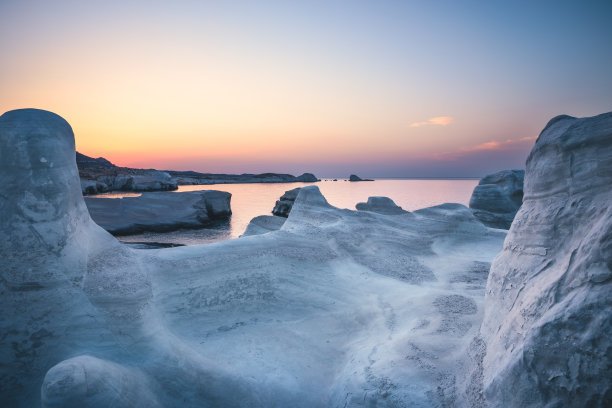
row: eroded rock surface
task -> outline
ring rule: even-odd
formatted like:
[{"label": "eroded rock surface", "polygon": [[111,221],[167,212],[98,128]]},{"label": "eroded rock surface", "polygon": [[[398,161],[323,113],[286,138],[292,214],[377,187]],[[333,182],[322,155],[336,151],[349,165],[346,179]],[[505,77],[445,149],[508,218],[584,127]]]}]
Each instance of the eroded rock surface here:
[{"label": "eroded rock surface", "polygon": [[[0,303],[0,382],[0,401],[6,407],[36,407],[41,405],[40,389],[47,370],[64,359],[90,351],[97,351],[99,356],[109,355],[105,348],[114,349],[113,358],[134,353],[133,336],[140,337],[148,333],[142,320],[152,296],[150,279],[132,252],[91,220],[83,199],[75,160],[74,139],[70,125],[60,117],[50,112],[32,109],[5,112],[0,118],[0,180],[3,184],[0,202]],[[82,381],[70,383],[76,388],[87,386]],[[110,401],[107,389],[104,401]],[[59,406],[79,406],[74,403]]]},{"label": "eroded rock surface", "polygon": [[515,215],[521,205],[523,197],[523,182],[525,174],[525,170],[505,170],[483,177],[475,188],[471,197],[469,205],[475,216],[487,226],[495,228],[509,229]]},{"label": "eroded rock surface", "polygon": [[540,135],[527,161],[523,203],[510,229],[502,251],[493,262],[486,291],[484,319],[478,336],[473,341],[470,352],[473,368],[465,394],[468,402],[474,406],[509,407],[608,407],[612,399],[612,366],[611,362],[612,308],[612,112],[597,116],[579,119],[562,115],[551,120]]}]

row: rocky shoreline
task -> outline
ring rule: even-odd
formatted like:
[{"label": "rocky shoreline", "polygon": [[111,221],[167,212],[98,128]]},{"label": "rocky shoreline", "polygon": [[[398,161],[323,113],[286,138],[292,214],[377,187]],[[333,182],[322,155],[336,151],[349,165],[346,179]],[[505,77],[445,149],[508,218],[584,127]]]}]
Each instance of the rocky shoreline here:
[{"label": "rocky shoreline", "polygon": [[104,158],[93,158],[76,152],[76,161],[79,172],[82,192],[85,196],[114,191],[133,192],[156,191],[169,191],[176,190],[179,185],[239,184],[244,183],[282,183],[305,182],[316,182],[321,181],[311,173],[305,173],[299,176],[295,176],[288,174],[269,173],[255,174],[242,174],[238,175],[226,174],[201,173],[193,171],[173,171],[169,170],[163,171],[152,169],[139,169],[116,166]]}]

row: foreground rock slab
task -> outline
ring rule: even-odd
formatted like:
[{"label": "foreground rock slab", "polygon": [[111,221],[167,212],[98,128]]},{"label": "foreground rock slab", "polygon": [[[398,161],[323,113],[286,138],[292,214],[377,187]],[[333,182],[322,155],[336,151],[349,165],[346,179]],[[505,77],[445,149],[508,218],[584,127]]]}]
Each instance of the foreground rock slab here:
[{"label": "foreground rock slab", "polygon": [[496,228],[509,229],[516,214],[522,203],[523,195],[523,183],[525,175],[525,170],[505,170],[483,177],[475,188],[471,197],[469,205],[476,217],[489,227]]},{"label": "foreground rock slab", "polygon": [[144,193],[138,197],[109,198],[95,197],[86,197],[85,202],[92,218],[96,223],[111,233],[117,235],[133,234],[145,231],[155,231],[159,232],[176,230],[182,228],[201,228],[216,220],[228,218],[231,214],[231,194],[226,192],[211,190],[175,193],[171,192],[158,192]]}]

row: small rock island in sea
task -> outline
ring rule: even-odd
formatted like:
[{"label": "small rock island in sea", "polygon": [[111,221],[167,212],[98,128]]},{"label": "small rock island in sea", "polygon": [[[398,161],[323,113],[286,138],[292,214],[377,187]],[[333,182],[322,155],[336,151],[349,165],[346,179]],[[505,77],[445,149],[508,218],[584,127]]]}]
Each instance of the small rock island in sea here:
[{"label": "small rock island in sea", "polygon": [[489,201],[496,196],[514,202],[519,187],[506,189],[502,177],[490,177],[476,196],[483,205],[444,204],[408,213],[387,198],[371,197],[355,211],[332,207],[314,184],[298,189],[286,217],[271,216],[240,238],[206,245],[144,251],[125,246],[93,221],[83,199],[72,128],[61,116],[42,110],[22,109],[0,115],[0,180],[4,186],[0,207],[0,303],[0,402],[7,407],[290,407],[607,407],[611,399],[612,273],[612,112],[589,118],[555,117],[544,127],[526,162],[522,202],[508,231],[483,225],[476,210],[510,215],[510,206],[494,207]]},{"label": "small rock island in sea", "polygon": [[351,174],[348,180],[352,182],[367,181],[375,181],[371,179],[363,179],[358,176],[354,174]]}]

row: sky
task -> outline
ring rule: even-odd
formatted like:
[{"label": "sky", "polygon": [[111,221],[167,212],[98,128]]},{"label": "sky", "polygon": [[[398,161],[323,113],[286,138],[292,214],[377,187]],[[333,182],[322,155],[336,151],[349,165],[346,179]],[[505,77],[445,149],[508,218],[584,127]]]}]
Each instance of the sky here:
[{"label": "sky", "polygon": [[352,173],[367,177],[479,177],[502,169],[521,168],[540,131],[552,117],[563,114],[581,117],[612,111],[612,1],[395,1],[387,0],[231,1],[0,0],[0,113],[17,108],[38,108],[55,112],[67,120],[74,130],[77,150],[89,156],[104,157],[120,166],[226,173],[278,172],[296,174],[311,172],[320,177],[344,177]]}]

